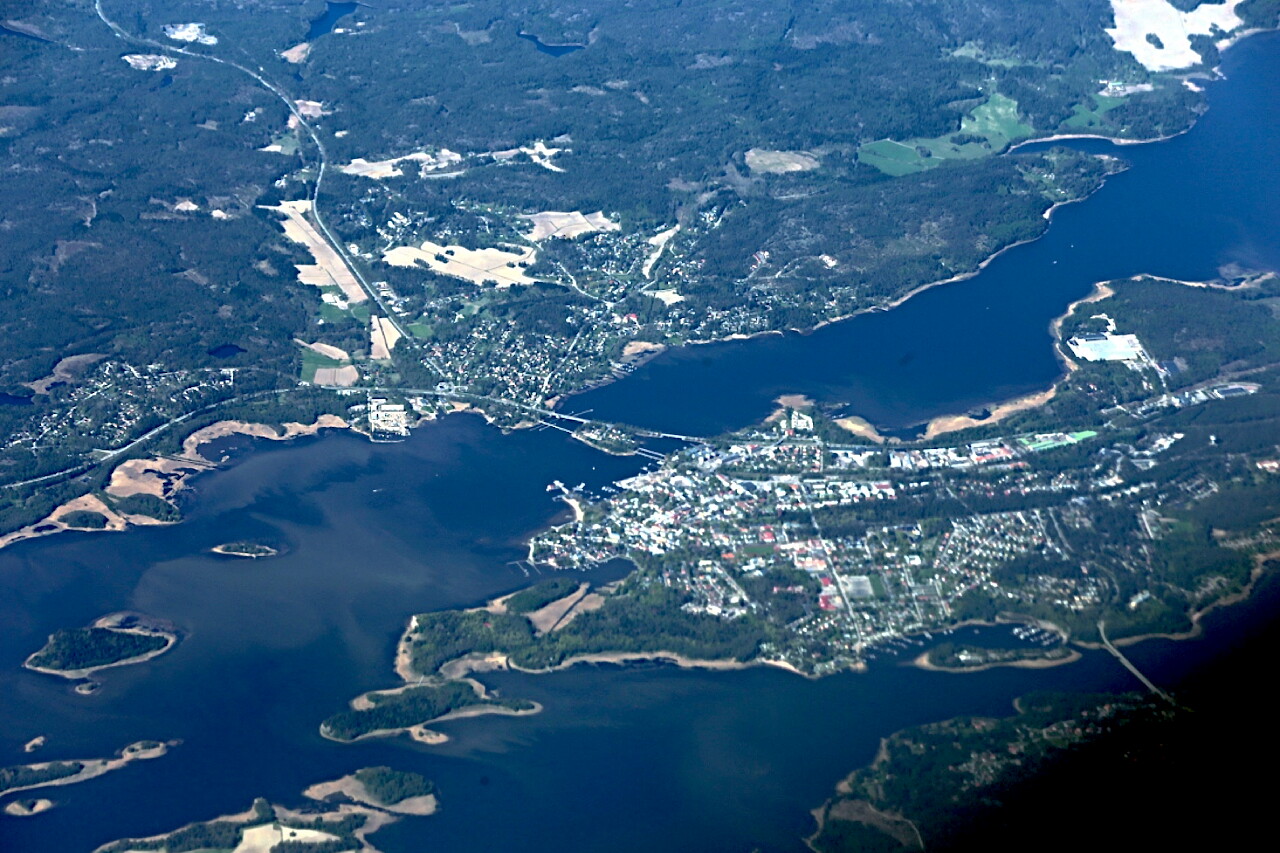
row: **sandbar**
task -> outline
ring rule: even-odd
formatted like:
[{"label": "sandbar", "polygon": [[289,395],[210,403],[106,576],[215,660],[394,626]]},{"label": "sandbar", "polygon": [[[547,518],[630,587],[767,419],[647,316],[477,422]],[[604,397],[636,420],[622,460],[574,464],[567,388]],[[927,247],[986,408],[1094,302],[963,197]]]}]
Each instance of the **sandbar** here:
[{"label": "sandbar", "polygon": [[6,815],[18,817],[32,816],[53,808],[54,804],[52,800],[42,798],[27,801],[19,800],[8,803],[3,810]]}]

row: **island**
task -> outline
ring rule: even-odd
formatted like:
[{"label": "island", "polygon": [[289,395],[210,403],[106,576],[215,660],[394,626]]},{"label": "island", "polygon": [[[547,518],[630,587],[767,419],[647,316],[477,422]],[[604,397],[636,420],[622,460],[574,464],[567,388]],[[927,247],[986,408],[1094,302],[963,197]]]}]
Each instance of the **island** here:
[{"label": "island", "polygon": [[27,658],[23,665],[28,669],[73,680],[82,680],[102,670],[151,660],[168,651],[177,643],[178,635],[171,625],[137,613],[121,612],[101,617],[88,628],[62,629],[50,635],[44,647]]},{"label": "island", "polygon": [[1081,657],[1081,652],[1064,645],[1057,645],[1048,649],[1032,647],[1028,648],[994,648],[962,643],[943,642],[922,653],[913,660],[913,664],[925,670],[962,673],[981,671],[1002,666],[1021,668],[1043,668],[1075,662]]},{"label": "island", "polygon": [[38,788],[79,783],[122,768],[135,761],[156,759],[166,754],[170,748],[177,746],[180,742],[139,741],[125,747],[113,758],[102,758],[44,762],[0,768],[0,796]]},{"label": "island", "polygon": [[280,553],[276,548],[259,543],[239,541],[217,545],[210,550],[216,554],[235,557],[255,559],[275,556]]},{"label": "island", "polygon": [[426,815],[434,813],[438,805],[435,785],[420,774],[379,766],[362,769],[334,781],[316,784],[305,790],[304,795],[312,799],[328,802],[337,797],[345,797],[357,803],[376,807],[399,814]]},{"label": "island", "polygon": [[123,853],[127,851],[232,850],[247,853],[251,851],[288,850],[300,853],[327,853],[350,850],[377,851],[368,840],[368,836],[399,818],[385,811],[358,805],[342,805],[332,810],[288,809],[258,798],[247,812],[192,824],[172,832],[147,838],[122,839],[98,847],[93,853]]},{"label": "island", "polygon": [[6,815],[17,817],[26,817],[35,815],[53,808],[55,804],[52,800],[40,798],[42,799],[19,799],[6,804],[3,810]]},{"label": "island", "polygon": [[490,696],[484,686],[473,680],[447,679],[434,679],[425,683],[418,683],[388,690],[365,693],[353,700],[349,710],[329,716],[320,726],[321,735],[331,740],[348,743],[367,738],[392,736],[407,733],[423,743],[440,743],[440,736],[423,728],[426,724],[459,718],[492,714],[523,715],[537,713],[540,709],[539,704],[525,700],[505,700]]}]

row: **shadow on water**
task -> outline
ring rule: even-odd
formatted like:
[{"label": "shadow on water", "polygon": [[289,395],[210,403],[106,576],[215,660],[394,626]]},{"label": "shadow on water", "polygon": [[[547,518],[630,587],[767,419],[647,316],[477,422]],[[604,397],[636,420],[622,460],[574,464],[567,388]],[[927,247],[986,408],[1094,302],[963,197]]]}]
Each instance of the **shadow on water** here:
[{"label": "shadow on water", "polygon": [[551,44],[545,43],[536,35],[520,31],[516,35],[522,39],[533,43],[539,52],[555,57],[560,57],[583,49],[588,45],[571,43],[561,44]]}]

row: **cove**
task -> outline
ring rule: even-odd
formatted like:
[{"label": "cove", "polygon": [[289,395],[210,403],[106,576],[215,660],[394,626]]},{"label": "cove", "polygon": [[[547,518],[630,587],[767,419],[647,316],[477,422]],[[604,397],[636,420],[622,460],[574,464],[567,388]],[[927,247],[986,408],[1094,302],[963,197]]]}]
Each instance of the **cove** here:
[{"label": "cove", "polygon": [[892,431],[913,427],[935,416],[958,413],[1047,388],[1063,374],[1053,350],[1049,324],[1099,281],[1148,274],[1193,281],[1215,279],[1229,263],[1253,270],[1280,270],[1280,175],[1270,154],[1280,147],[1280,34],[1267,34],[1247,39],[1227,52],[1223,68],[1229,81],[1210,84],[1208,112],[1189,133],[1161,143],[1121,146],[1092,140],[1064,143],[1121,157],[1130,167],[1085,201],[1057,209],[1048,232],[1041,239],[1006,251],[973,278],[926,290],[891,310],[859,315],[806,334],[791,333],[669,350],[621,380],[570,398],[570,410],[593,410],[593,417],[685,434],[709,435],[746,426],[768,415],[778,395],[799,392]]},{"label": "cove", "polygon": [[344,17],[353,13],[360,4],[356,2],[327,2],[325,13],[311,22],[305,41],[310,42],[333,31],[339,20]]}]

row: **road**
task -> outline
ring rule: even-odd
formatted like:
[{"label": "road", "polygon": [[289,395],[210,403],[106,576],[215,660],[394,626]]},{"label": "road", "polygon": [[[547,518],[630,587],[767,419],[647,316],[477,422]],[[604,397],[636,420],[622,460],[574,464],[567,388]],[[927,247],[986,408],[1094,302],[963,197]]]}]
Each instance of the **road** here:
[{"label": "road", "polygon": [[310,137],[318,153],[316,178],[311,193],[311,217],[318,229],[356,279],[369,298],[401,335],[401,342],[419,354],[427,366],[444,378],[448,378],[437,362],[422,351],[419,343],[400,323],[395,314],[390,310],[353,260],[343,244],[333,234],[324,219],[319,204],[319,198],[323,181],[329,166],[327,151],[319,134],[298,108],[293,98],[265,77],[261,65],[257,71],[236,62],[213,55],[189,50],[129,33],[107,16],[102,7],[103,0],[95,0],[94,8],[98,16],[113,32],[117,37],[128,42],[199,60],[214,62],[237,70],[247,75],[282,101],[300,126]]},{"label": "road", "polygon": [[18,482],[4,484],[2,488],[11,489],[61,479],[70,479],[83,476],[105,464],[109,463],[175,426],[187,421],[196,416],[215,410],[220,407],[272,395],[282,395],[295,392],[302,389],[287,388],[254,392],[226,399],[186,413],[153,428],[124,446],[110,451],[106,451],[96,460],[65,470]]},{"label": "road", "polygon": [[1097,625],[1103,646],[1111,654],[1145,686],[1150,691],[1172,705],[1176,705],[1175,700],[1168,694],[1153,683],[1112,644],[1105,633],[1105,620],[1100,620]]}]

